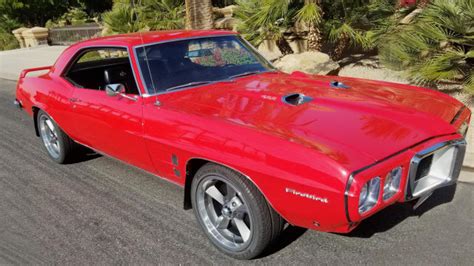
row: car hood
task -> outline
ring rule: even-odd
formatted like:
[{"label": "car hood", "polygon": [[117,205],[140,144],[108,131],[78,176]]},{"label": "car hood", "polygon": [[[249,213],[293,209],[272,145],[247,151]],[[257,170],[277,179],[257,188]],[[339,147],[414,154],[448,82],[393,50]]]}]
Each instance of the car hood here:
[{"label": "car hood", "polygon": [[[218,119],[311,147],[320,152],[331,155],[344,153],[344,157],[352,156],[350,167],[361,167],[384,158],[431,137],[455,133],[455,128],[449,123],[462,106],[459,102],[438,92],[406,85],[349,78],[322,76],[312,76],[301,73],[286,74],[278,72],[274,72],[240,78],[231,82],[222,82],[168,94],[170,98],[168,107],[185,112],[214,119]],[[295,93],[300,93],[313,98],[307,102],[296,106],[283,102],[283,97]],[[344,83],[348,88],[336,88],[330,84],[335,80]]]}]

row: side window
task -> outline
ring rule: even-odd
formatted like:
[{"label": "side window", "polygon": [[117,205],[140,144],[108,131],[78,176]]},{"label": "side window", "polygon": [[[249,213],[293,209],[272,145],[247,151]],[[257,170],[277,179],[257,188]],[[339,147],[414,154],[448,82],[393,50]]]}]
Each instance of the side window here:
[{"label": "side window", "polygon": [[127,94],[139,94],[139,93],[132,70],[127,49],[123,48],[94,48],[80,51],[73,61],[64,77],[74,84],[77,87],[85,89],[98,90],[105,90],[105,86],[108,84],[115,84],[119,83],[125,86]]},{"label": "side window", "polygon": [[213,67],[218,66],[235,65],[235,66],[258,63],[254,57],[241,45],[236,40],[232,40],[217,42],[210,40],[198,40],[190,42],[187,56],[193,63],[205,66]]}]

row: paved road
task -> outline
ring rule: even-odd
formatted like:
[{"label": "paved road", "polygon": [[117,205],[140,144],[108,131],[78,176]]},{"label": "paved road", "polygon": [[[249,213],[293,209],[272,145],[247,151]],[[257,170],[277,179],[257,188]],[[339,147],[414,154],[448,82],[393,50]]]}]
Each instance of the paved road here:
[{"label": "paved road", "polygon": [[[126,263],[234,264],[239,262],[223,256],[212,247],[197,227],[192,211],[182,211],[181,189],[171,184],[111,159],[103,157],[91,156],[78,163],[63,166],[54,164],[48,159],[32,129],[32,123],[27,116],[12,107],[14,83],[0,79],[0,264],[51,263],[97,264]],[[261,258],[251,263],[308,264],[436,264],[445,265],[472,264],[474,260],[474,184],[460,183],[452,201],[453,189],[445,189],[436,194],[416,212],[412,212],[409,206],[403,205],[394,206],[368,220],[349,236],[309,231],[290,227],[285,232],[279,244]]]}]

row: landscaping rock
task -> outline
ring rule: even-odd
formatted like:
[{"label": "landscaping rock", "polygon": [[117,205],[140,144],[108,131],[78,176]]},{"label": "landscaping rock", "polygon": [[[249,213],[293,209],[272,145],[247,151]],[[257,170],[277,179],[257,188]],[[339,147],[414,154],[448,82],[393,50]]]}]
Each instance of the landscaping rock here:
[{"label": "landscaping rock", "polygon": [[[340,76],[360,78],[367,79],[385,81],[398,83],[409,84],[409,81],[403,77],[401,72],[388,69],[380,65],[380,64],[377,58],[368,58],[364,59],[360,59],[353,63],[349,63],[345,66],[346,62],[340,61],[340,65],[344,65],[339,71],[338,75]],[[351,59],[354,60],[354,58]]]},{"label": "landscaping rock", "polygon": [[264,40],[258,47],[258,49],[259,53],[263,55],[266,59],[272,62],[276,60],[282,56],[282,54],[277,47],[273,41]]},{"label": "landscaping rock", "polygon": [[274,63],[277,68],[284,72],[290,73],[296,71],[300,71],[311,74],[320,74],[324,75],[330,72],[339,68],[339,64],[335,62],[326,54],[319,52],[302,52],[304,53],[286,55]]}]

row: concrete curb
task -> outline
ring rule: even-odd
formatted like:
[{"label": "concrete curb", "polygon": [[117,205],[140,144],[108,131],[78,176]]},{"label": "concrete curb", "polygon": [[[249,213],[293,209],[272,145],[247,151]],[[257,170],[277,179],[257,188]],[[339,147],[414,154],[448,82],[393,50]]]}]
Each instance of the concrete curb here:
[{"label": "concrete curb", "polygon": [[474,184],[474,168],[467,167],[463,167],[459,177],[458,181],[464,183],[469,183]]}]

